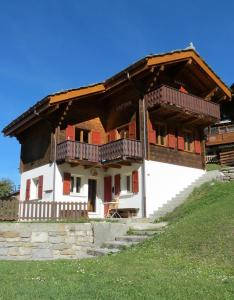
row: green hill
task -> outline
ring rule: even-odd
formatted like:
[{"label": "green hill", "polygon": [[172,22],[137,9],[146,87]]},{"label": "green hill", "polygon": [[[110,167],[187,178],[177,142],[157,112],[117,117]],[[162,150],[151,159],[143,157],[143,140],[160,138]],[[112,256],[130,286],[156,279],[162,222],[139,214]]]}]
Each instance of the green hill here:
[{"label": "green hill", "polygon": [[0,299],[146,299],[234,299],[234,183],[222,183],[214,182],[203,186],[195,191],[184,204],[166,217],[170,224],[165,232],[142,244],[125,251],[119,254],[101,258],[78,261],[22,262],[0,262]]}]

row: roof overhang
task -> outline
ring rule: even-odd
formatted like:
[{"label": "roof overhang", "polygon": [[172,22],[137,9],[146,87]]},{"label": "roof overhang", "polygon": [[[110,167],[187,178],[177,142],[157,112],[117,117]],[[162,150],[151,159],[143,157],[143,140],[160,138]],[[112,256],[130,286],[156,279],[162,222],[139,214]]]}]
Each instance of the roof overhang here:
[{"label": "roof overhang", "polygon": [[151,55],[144,58],[129,66],[125,69],[103,82],[75,89],[68,90],[49,95],[41,101],[37,103],[23,114],[13,121],[3,129],[3,134],[12,136],[16,135],[19,130],[19,127],[25,126],[28,121],[39,119],[34,113],[34,111],[40,108],[42,104],[48,107],[59,105],[60,103],[68,101],[82,99],[91,96],[100,94],[104,94],[110,91],[113,91],[115,87],[120,85],[128,80],[127,72],[132,78],[150,69],[155,66],[170,64],[191,59],[212,79],[216,86],[218,86],[228,100],[231,99],[232,95],[231,91],[225,84],[213,71],[199,55],[193,49],[184,49],[162,54]]},{"label": "roof overhang", "polygon": [[201,69],[207,74],[224,93],[227,97],[229,99],[230,99],[232,95],[231,91],[225,84],[214,72],[197,53],[193,50],[185,50],[183,51],[174,52],[170,53],[161,55],[156,55],[148,58],[147,65],[150,66],[172,63],[177,62],[184,60],[191,59],[198,64]]},{"label": "roof overhang", "polygon": [[49,96],[49,103],[50,105],[59,103],[64,101],[91,95],[100,93],[105,92],[105,87],[103,83],[99,83],[91,86],[83,87],[82,87],[78,89],[71,90],[56,94]]}]

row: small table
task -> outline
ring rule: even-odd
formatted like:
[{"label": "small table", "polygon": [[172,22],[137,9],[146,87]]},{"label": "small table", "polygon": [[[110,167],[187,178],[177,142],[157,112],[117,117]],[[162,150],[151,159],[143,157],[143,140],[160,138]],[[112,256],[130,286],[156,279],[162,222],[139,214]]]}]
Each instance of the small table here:
[{"label": "small table", "polygon": [[123,218],[128,218],[135,217],[137,214],[139,210],[138,208],[117,208],[115,211]]}]

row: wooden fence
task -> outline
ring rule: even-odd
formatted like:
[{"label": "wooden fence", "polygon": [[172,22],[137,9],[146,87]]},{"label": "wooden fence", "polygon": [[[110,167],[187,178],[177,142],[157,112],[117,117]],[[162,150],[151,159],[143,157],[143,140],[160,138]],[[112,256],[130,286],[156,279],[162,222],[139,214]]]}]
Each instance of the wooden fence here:
[{"label": "wooden fence", "polygon": [[19,206],[19,200],[0,200],[0,220],[3,221],[11,221],[18,220]]},{"label": "wooden fence", "polygon": [[49,221],[72,220],[77,220],[81,218],[88,218],[87,202],[60,202],[38,201],[20,201],[16,200],[10,201],[4,200],[0,200],[0,220],[7,221],[17,220],[20,221]]}]

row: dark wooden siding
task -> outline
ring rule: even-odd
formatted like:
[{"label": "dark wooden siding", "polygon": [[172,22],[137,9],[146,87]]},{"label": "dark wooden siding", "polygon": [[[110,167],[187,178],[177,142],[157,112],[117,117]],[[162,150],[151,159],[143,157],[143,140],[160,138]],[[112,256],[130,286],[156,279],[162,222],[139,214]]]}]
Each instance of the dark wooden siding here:
[{"label": "dark wooden siding", "polygon": [[53,160],[53,153],[51,145],[53,142],[53,136],[52,131],[49,124],[45,121],[41,121],[36,124],[25,131],[23,135],[19,137],[21,145],[21,153],[20,172],[24,172],[37,167],[47,164]]},{"label": "dark wooden siding", "polygon": [[179,151],[176,149],[172,149],[164,147],[154,145],[150,145],[150,160],[158,161],[160,162],[178,165],[196,168],[203,169],[203,157],[200,155],[193,153],[181,151]]}]

